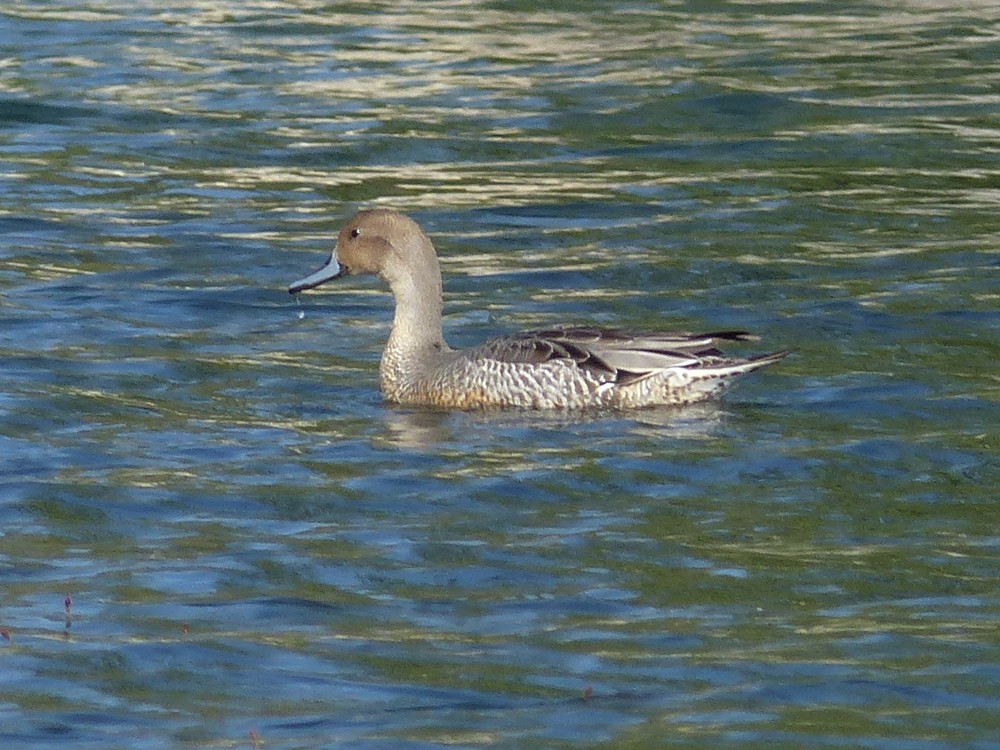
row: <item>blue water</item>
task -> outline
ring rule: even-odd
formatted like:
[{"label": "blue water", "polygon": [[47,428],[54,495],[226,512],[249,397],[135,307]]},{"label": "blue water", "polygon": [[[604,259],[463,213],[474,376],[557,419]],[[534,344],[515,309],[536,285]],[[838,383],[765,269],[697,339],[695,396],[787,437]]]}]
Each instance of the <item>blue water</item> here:
[{"label": "blue water", "polygon": [[[929,3],[558,3],[546,11],[524,2],[264,3],[14,2],[0,11],[0,363],[0,746],[21,748],[860,747],[890,750],[997,747],[1000,485],[1000,258],[996,252],[998,11]],[[341,223],[359,206],[391,205],[413,214],[436,241],[446,279],[446,337],[458,347],[519,328],[565,322],[688,329],[749,329],[762,335],[759,351],[795,346],[797,355],[745,382],[721,404],[614,414],[445,413],[396,408],[381,402],[376,377],[392,304],[376,280],[354,278],[293,300],[286,286],[322,262]]]}]

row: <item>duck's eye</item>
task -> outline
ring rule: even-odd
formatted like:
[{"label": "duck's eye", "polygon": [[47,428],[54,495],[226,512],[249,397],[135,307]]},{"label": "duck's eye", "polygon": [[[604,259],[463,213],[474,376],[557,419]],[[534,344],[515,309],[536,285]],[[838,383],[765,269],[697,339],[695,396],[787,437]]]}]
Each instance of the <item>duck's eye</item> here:
[{"label": "duck's eye", "polygon": [[351,238],[356,238],[360,236],[361,235],[361,231],[359,228],[355,228],[351,230],[350,235]]}]

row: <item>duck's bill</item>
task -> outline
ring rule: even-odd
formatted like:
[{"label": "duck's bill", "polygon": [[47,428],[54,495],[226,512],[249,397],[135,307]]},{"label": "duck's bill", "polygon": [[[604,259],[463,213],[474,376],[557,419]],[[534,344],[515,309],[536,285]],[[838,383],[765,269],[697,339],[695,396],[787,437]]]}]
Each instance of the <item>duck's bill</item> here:
[{"label": "duck's bill", "polygon": [[339,263],[335,252],[333,252],[325,264],[315,272],[293,283],[289,287],[289,293],[294,294],[306,290],[314,288],[328,281],[338,278],[344,272]]}]

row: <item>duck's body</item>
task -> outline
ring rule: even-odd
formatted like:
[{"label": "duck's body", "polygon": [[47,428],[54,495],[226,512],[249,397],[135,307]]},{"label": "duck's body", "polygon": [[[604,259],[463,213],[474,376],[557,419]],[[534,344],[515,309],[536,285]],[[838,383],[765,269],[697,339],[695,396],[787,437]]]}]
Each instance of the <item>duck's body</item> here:
[{"label": "duck's body", "polygon": [[787,351],[746,358],[727,358],[715,347],[718,341],[746,341],[754,338],[744,332],[719,332],[703,334],[640,332],[585,327],[560,327],[497,338],[471,350],[452,350],[442,335],[442,287],[438,262],[432,243],[415,222],[399,212],[381,208],[359,212],[340,232],[336,248],[323,268],[289,286],[293,294],[346,274],[374,273],[388,283],[397,303],[393,325],[380,367],[381,390],[388,400],[401,404],[463,409],[513,407],[540,409],[619,408],[685,404],[703,400],[723,392],[739,376],[782,359]]}]

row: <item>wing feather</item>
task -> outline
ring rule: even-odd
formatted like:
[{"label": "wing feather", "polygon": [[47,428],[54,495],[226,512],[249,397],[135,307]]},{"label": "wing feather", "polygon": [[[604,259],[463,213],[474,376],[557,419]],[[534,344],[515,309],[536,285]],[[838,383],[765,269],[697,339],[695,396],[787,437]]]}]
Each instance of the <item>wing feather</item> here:
[{"label": "wing feather", "polygon": [[669,368],[695,368],[723,364],[723,354],[715,345],[721,341],[754,341],[758,338],[744,331],[717,331],[705,333],[632,331],[621,329],[593,327],[559,327],[527,331],[486,342],[468,355],[504,362],[534,364],[563,360],[589,371],[601,379],[627,385]]}]

